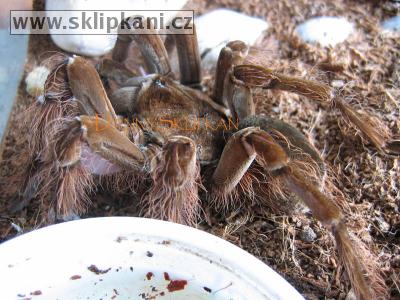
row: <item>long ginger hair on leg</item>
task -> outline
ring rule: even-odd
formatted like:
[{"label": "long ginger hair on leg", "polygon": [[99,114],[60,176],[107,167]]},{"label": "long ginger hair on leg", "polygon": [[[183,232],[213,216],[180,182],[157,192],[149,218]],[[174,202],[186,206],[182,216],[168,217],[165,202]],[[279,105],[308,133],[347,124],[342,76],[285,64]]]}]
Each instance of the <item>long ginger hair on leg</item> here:
[{"label": "long ginger hair on leg", "polygon": [[336,203],[317,188],[314,183],[310,182],[299,169],[290,165],[284,168],[281,175],[287,186],[290,191],[298,196],[311,210],[315,218],[324,224],[332,233],[335,239],[340,258],[345,267],[355,292],[357,299],[385,299],[387,291],[385,284],[377,264],[376,259],[366,246],[358,239],[352,239],[349,234],[342,214]]},{"label": "long ginger hair on leg", "polygon": [[198,195],[198,189],[202,186],[200,176],[200,165],[196,158],[196,148],[194,143],[191,139],[181,136],[171,137],[160,151],[155,151],[150,164],[150,170],[152,182],[150,189],[142,199],[143,208],[142,213],[145,217],[156,218],[192,226],[196,225],[201,210],[200,199]]}]

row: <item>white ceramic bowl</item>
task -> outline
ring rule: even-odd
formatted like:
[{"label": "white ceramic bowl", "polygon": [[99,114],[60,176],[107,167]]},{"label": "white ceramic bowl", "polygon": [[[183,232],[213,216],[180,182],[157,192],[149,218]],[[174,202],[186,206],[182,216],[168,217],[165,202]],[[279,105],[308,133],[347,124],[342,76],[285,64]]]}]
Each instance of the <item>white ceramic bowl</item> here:
[{"label": "white ceramic bowl", "polygon": [[168,222],[148,219],[125,217],[108,217],[74,221],[51,226],[25,234],[0,245],[0,276],[1,280],[0,299],[72,299],[225,299],[287,299],[291,300],[304,299],[284,279],[259,260],[232,244],[200,230]]}]

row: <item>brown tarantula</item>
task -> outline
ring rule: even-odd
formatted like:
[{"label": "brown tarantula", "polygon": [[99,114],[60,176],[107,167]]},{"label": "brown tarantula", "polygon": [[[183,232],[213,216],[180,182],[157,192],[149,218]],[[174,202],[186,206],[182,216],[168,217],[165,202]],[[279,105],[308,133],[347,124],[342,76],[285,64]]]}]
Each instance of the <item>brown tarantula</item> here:
[{"label": "brown tarantula", "polygon": [[[357,299],[376,299],[385,293],[384,283],[369,254],[356,251],[357,239],[348,233],[345,220],[334,197],[323,190],[321,182],[325,167],[320,155],[300,131],[284,122],[256,113],[251,88],[275,89],[293,92],[338,108],[346,119],[352,124],[382,152],[398,152],[398,142],[391,141],[387,130],[375,119],[362,112],[355,111],[328,86],[317,82],[286,76],[257,65],[244,64],[249,48],[241,41],[232,41],[221,50],[217,66],[213,93],[210,98],[203,90],[196,35],[173,35],[179,59],[180,83],[171,70],[168,54],[161,38],[154,31],[147,35],[137,34],[133,28],[130,34],[119,34],[111,59],[103,59],[96,67],[81,57],[67,57],[57,60],[46,82],[44,95],[33,105],[32,132],[30,143],[32,158],[24,195],[25,199],[37,198],[41,200],[46,222],[53,222],[57,216],[80,215],[89,204],[88,195],[98,184],[107,183],[107,187],[119,190],[129,186],[134,192],[141,186],[147,187],[140,204],[142,216],[167,220],[194,226],[202,213],[199,188],[210,206],[221,212],[255,205],[278,212],[292,212],[294,205],[290,201],[299,199],[311,210],[315,218],[321,222],[332,232],[341,260],[345,266]],[[147,75],[137,76],[124,64],[129,54],[131,41],[136,42],[144,59]]]}]

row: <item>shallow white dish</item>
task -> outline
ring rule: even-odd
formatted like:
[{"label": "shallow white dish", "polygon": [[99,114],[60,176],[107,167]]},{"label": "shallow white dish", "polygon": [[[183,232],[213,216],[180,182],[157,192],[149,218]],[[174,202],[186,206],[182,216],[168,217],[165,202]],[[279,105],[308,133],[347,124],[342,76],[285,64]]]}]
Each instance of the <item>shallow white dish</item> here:
[{"label": "shallow white dish", "polygon": [[2,283],[0,299],[69,299],[236,299],[287,299],[291,300],[304,299],[283,278],[259,260],[232,244],[200,230],[168,222],[148,219],[125,217],[109,217],[105,218],[84,219],[55,225],[31,232],[6,242],[0,245],[0,276]]}]

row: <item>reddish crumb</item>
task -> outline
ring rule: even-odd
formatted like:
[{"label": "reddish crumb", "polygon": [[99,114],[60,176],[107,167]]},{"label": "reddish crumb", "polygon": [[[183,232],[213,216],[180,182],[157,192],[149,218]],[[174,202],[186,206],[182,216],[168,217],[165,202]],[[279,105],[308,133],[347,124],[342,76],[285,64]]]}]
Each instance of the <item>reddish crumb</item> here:
[{"label": "reddish crumb", "polygon": [[154,275],[152,272],[148,272],[146,275],[147,280],[151,280]]},{"label": "reddish crumb", "polygon": [[171,279],[168,272],[164,272],[164,278],[166,281],[170,281],[170,282],[167,287],[168,291],[170,292],[179,291],[177,290],[182,290],[184,289],[186,284],[187,284],[187,280],[171,280]]},{"label": "reddish crumb", "polygon": [[42,294],[41,290],[37,290],[35,291],[30,293],[30,295],[36,296],[41,295],[42,295]]},{"label": "reddish crumb", "polygon": [[83,278],[79,275],[74,275],[70,277],[70,280],[77,280]]},{"label": "reddish crumb", "polygon": [[164,278],[166,281],[170,281],[171,280],[169,274],[166,272],[164,272]]},{"label": "reddish crumb", "polygon": [[187,280],[173,280],[168,284],[167,288],[169,292],[174,292],[176,291],[183,290],[187,284]]}]

